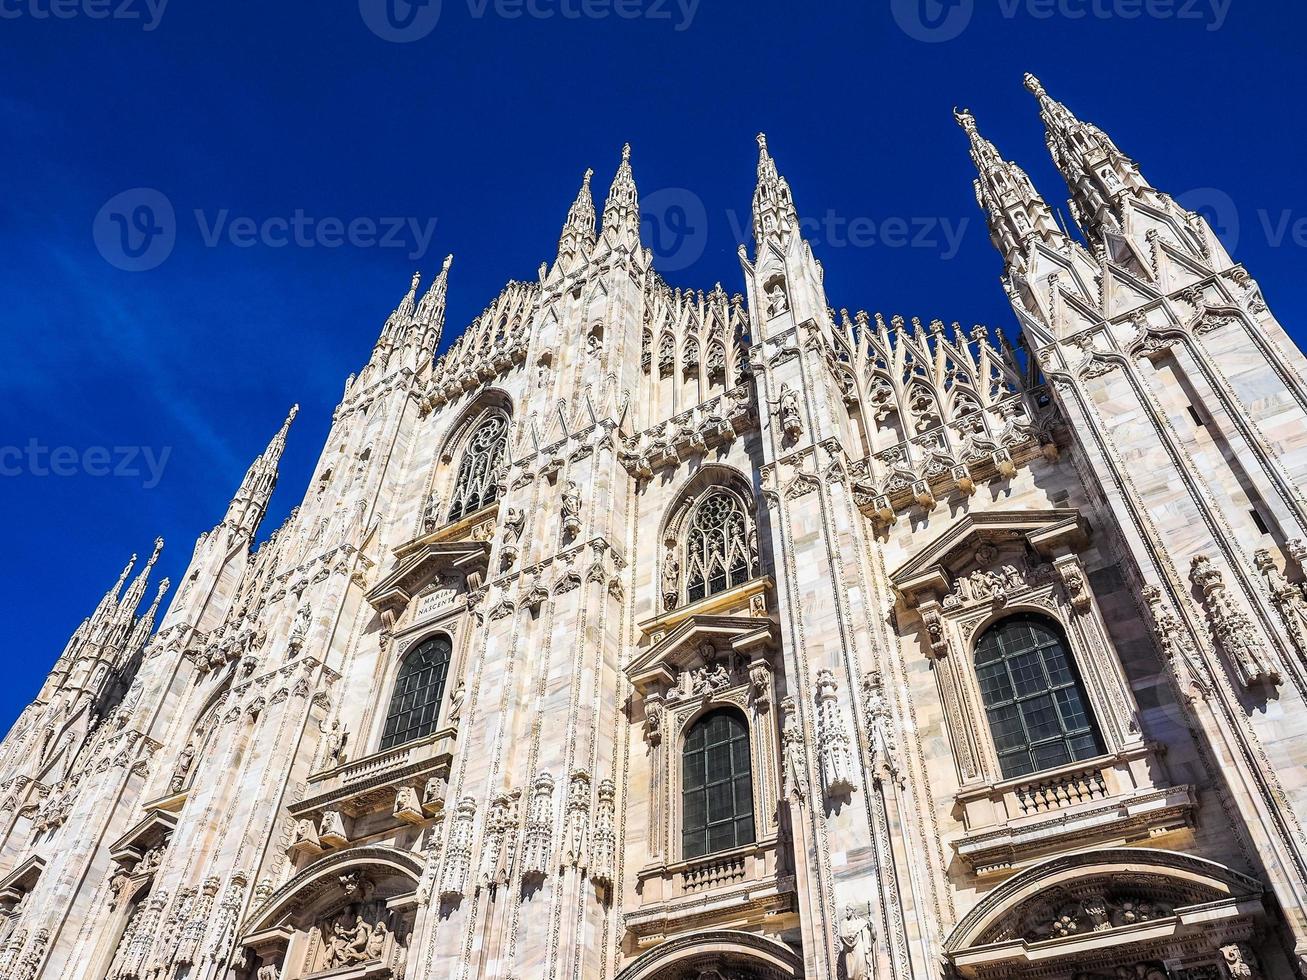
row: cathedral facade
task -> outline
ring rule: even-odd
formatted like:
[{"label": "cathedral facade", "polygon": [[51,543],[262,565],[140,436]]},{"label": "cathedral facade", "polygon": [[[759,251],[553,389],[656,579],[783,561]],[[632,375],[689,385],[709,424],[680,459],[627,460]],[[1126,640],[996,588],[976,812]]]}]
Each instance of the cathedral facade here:
[{"label": "cathedral facade", "polygon": [[538,281],[510,283],[439,358],[450,260],[425,291],[415,278],[336,408],[329,437],[300,506],[264,540],[256,539],[295,410],[250,468],[220,523],[202,535],[170,602],[131,564],[80,627],[0,747],[0,976],[8,980],[713,980],[977,978],[1220,980],[1307,976],[1307,382],[1307,363],[1205,221],[1150,184],[1132,159],[1028,77],[1081,237],[1070,238],[1024,173],[958,112],[1019,333],[833,311],[787,184],[761,136],[751,248],[740,247],[743,293],[670,288],[650,266],[628,148],[599,212],[587,176]]}]

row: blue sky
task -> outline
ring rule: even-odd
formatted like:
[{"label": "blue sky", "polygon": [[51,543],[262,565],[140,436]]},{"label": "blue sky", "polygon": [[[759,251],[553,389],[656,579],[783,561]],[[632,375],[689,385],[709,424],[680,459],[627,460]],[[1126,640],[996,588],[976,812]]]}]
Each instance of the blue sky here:
[{"label": "blue sky", "polygon": [[[995,256],[972,196],[966,144],[949,111],[966,104],[1004,154],[1023,163],[1050,202],[1062,206],[1066,189],[1049,162],[1033,100],[1020,86],[1023,71],[1038,73],[1054,96],[1105,128],[1156,185],[1212,212],[1291,333],[1304,337],[1307,182],[1302,165],[1304,5],[1231,0],[871,0],[814,4],[672,0],[370,0],[192,3],[137,0],[0,0],[0,177],[0,370],[5,411],[0,497],[10,551],[4,568],[8,681],[0,690],[0,728],[33,696],[64,642],[132,553],[166,537],[160,572],[179,578],[197,535],[217,522],[243,471],[294,402],[301,402],[265,534],[301,497],[347,374],[357,369],[415,269],[430,277],[453,251],[446,343],[512,278],[530,278],[555,249],[560,223],[588,165],[601,199],[628,140],[659,266],[672,284],[740,289],[736,230],[747,229],[759,130],[765,130],[823,262],[832,306],[1010,325]],[[139,257],[122,249],[122,222],[163,231]],[[32,465],[31,447],[67,447],[63,476]]]}]

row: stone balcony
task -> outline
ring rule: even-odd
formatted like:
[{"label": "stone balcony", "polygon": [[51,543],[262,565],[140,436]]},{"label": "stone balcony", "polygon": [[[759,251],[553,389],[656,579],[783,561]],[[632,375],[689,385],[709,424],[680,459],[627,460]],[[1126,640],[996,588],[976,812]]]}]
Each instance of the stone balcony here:
[{"label": "stone balcony", "polygon": [[1013,779],[963,788],[956,796],[967,831],[952,843],[958,855],[978,875],[1001,873],[1032,862],[1047,855],[1088,846],[1112,846],[1147,840],[1191,826],[1197,798],[1191,785],[1167,786],[1159,778],[1155,747],[1141,744],[1116,753]]},{"label": "stone balcony", "polygon": [[638,888],[642,899],[640,908],[626,916],[626,926],[641,947],[651,945],[671,934],[712,926],[736,928],[759,924],[764,919],[795,911],[795,884],[793,875],[781,867],[777,838],[772,838],[737,848],[670,864],[651,864],[638,872]]},{"label": "stone balcony", "polygon": [[428,737],[357,759],[332,769],[316,773],[309,777],[305,799],[288,807],[295,819],[317,818],[325,811],[335,810],[351,817],[359,817],[393,806],[397,789],[408,786],[414,787],[424,802],[433,798],[427,790],[430,781],[447,778],[454,748],[456,727],[448,727]]}]

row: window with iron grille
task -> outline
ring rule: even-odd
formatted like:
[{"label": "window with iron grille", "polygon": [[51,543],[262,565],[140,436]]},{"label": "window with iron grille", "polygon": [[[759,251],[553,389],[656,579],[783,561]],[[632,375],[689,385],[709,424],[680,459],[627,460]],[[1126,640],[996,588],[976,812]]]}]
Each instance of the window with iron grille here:
[{"label": "window with iron grille", "polygon": [[685,738],[682,759],[682,857],[689,859],[751,843],[755,840],[749,735],[746,720],[732,709],[716,709],[704,715],[692,726]]},{"label": "window with iron grille", "polygon": [[1013,778],[1102,754],[1102,739],[1090,710],[1086,695],[1060,627],[1050,620],[1036,615],[1017,615],[1002,620],[990,627],[977,642],[975,660],[980,689],[1003,777]]},{"label": "window with iron grille", "polygon": [[489,417],[478,426],[469,440],[457,474],[448,520],[454,522],[497,500],[507,438],[508,422],[504,416],[496,414]]},{"label": "window with iron grille", "polygon": [[405,656],[397,676],[384,728],[380,748],[384,750],[425,737],[435,731],[452,654],[452,643],[448,637],[440,635],[424,641]]},{"label": "window with iron grille", "polygon": [[749,580],[751,573],[745,510],[737,497],[727,490],[715,489],[707,493],[697,504],[689,522],[685,545],[686,600],[691,603],[738,586]]}]

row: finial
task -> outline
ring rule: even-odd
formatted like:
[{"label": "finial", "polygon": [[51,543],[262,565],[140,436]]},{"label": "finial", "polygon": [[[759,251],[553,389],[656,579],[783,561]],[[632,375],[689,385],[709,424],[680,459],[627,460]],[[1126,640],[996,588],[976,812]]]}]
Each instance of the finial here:
[{"label": "finial", "polygon": [[1038,78],[1033,73],[1026,73],[1024,76],[1024,84],[1027,89],[1038,98],[1043,98],[1046,94],[1044,87]]},{"label": "finial", "polygon": [[630,159],[631,149],[629,142],[623,144],[622,153],[622,163],[629,163]]},{"label": "finial", "polygon": [[292,422],[296,417],[300,409],[300,405],[298,403],[294,403],[290,409],[286,421],[288,423]]},{"label": "finial", "polygon": [[444,258],[442,265],[442,273],[448,272],[452,264],[453,258],[453,254],[451,253]]},{"label": "finial", "polygon": [[[583,176],[583,187],[588,188],[589,186],[594,172],[592,168],[587,168]],[[629,143],[628,145],[628,153],[629,151]]]},{"label": "finial", "polygon": [[970,135],[975,133],[977,128],[974,114],[967,108],[960,108],[954,107],[953,114],[955,119],[964,131]]},{"label": "finial", "polygon": [[759,132],[756,137],[757,144],[762,152],[767,152],[767,141],[765,133]]}]

